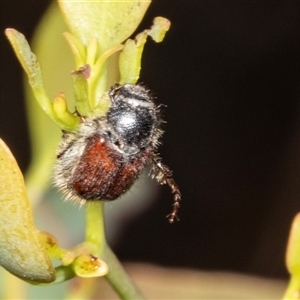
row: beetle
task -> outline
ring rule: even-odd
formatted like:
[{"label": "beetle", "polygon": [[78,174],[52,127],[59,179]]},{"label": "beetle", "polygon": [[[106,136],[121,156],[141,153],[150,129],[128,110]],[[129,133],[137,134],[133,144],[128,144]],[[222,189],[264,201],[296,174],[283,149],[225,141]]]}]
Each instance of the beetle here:
[{"label": "beetle", "polygon": [[150,91],[140,84],[116,84],[110,88],[108,93],[111,103],[109,110],[105,116],[90,118],[81,116],[81,122],[78,130],[73,132],[64,132],[57,154],[57,158],[54,168],[54,184],[66,194],[67,198],[77,200],[81,203],[97,200],[109,201],[117,199],[121,195],[128,191],[146,165],[152,164],[151,175],[158,183],[169,185],[174,197],[172,211],[167,217],[171,224],[178,219],[177,213],[180,205],[181,195],[178,187],[173,178],[171,170],[163,164],[157,152],[159,140],[162,135],[161,125],[162,121],[160,110],[160,106],[156,106]]}]

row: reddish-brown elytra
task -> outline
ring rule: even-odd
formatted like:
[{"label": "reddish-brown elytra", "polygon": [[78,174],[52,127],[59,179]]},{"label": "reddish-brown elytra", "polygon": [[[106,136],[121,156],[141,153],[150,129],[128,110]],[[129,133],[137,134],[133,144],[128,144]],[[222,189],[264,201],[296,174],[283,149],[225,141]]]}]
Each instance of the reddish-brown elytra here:
[{"label": "reddish-brown elytra", "polygon": [[57,156],[57,160],[54,170],[54,183],[67,194],[67,198],[78,200],[82,202],[97,200],[111,201],[117,198],[128,190],[148,163],[152,164],[152,176],[161,184],[168,184],[174,195],[173,211],[167,216],[170,223],[178,219],[177,215],[181,194],[168,167],[163,164],[156,151],[159,144],[159,139],[162,134],[160,127],[162,121],[160,115],[159,107],[154,104],[153,98],[150,93],[144,86],[128,84],[121,85],[116,84],[109,91],[111,106],[106,116],[95,118],[87,118],[81,117],[82,122],[77,132],[63,132],[63,138]]}]

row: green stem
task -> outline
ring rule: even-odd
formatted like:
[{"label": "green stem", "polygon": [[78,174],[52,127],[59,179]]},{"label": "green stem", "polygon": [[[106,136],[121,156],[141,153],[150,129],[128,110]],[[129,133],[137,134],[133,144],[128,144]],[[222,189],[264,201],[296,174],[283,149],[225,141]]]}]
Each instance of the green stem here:
[{"label": "green stem", "polygon": [[139,290],[135,285],[132,280],[126,272],[119,261],[106,242],[105,235],[104,217],[103,210],[104,203],[101,201],[94,201],[96,202],[87,203],[86,208],[86,242],[93,244],[96,248],[96,253],[94,254],[98,256],[102,259],[108,264],[109,270],[108,274],[105,277],[109,283],[116,292],[120,297],[122,299],[145,299]]},{"label": "green stem", "polygon": [[46,285],[51,285],[61,283],[66,281],[75,277],[76,275],[71,267],[67,266],[60,266],[55,268],[56,274],[56,280],[53,282]]},{"label": "green stem", "polygon": [[126,299],[130,300],[135,299],[146,299],[141,292],[134,283],[130,277],[126,272],[118,259],[107,244],[102,254],[103,260],[108,264],[109,268],[109,273],[105,277],[109,283],[122,300],[126,300]]},{"label": "green stem", "polygon": [[86,242],[90,243],[91,244],[95,247],[95,252],[97,253],[93,253],[93,255],[101,257],[101,254],[106,243],[105,234],[104,218],[103,207],[104,205],[102,201],[94,201],[92,202],[88,202],[86,205]]},{"label": "green stem", "polygon": [[[48,283],[35,282],[30,280],[28,281],[23,280],[31,285],[42,286],[50,286],[62,283],[75,277],[76,275],[73,270],[71,266],[60,266],[55,268],[55,273],[56,277],[55,281]],[[12,299],[22,299],[20,298],[9,298]]]}]

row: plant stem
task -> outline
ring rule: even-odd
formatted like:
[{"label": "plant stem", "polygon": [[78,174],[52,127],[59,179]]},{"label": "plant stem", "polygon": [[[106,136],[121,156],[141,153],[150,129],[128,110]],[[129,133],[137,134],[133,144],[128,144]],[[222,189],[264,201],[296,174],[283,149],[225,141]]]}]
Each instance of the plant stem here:
[{"label": "plant stem", "polygon": [[106,243],[105,234],[104,218],[104,214],[103,209],[104,211],[104,205],[102,201],[93,201],[95,202],[90,202],[86,204],[86,242],[90,243],[94,246],[96,247],[96,253],[92,253],[95,255],[100,257]]},{"label": "plant stem", "polygon": [[109,272],[105,277],[109,283],[119,296],[122,299],[145,299],[143,295],[135,285],[130,277],[126,272],[119,261],[106,242],[105,235],[104,217],[103,210],[104,203],[101,201],[96,201],[87,204],[86,209],[86,242],[92,243],[96,248],[97,255],[107,263],[109,268]]},{"label": "plant stem", "polygon": [[108,264],[109,268],[109,273],[105,277],[109,283],[119,296],[122,300],[131,299],[129,300],[136,299],[146,299],[141,292],[134,283],[130,277],[126,272],[118,259],[107,244],[102,254],[103,260]]}]

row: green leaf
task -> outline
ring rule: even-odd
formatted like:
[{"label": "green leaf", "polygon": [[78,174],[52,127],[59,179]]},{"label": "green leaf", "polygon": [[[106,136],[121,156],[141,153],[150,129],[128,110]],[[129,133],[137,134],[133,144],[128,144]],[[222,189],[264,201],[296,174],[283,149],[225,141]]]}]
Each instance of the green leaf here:
[{"label": "green leaf", "polygon": [[60,118],[63,116],[57,116],[54,111],[51,102],[48,97],[44,87],[41,68],[40,64],[35,55],[31,51],[31,49],[28,43],[23,34],[12,28],[7,28],[5,32],[19,60],[29,79],[29,83],[31,87],[35,97],[43,111],[60,127],[65,130],[74,130],[78,125],[80,119],[75,116],[70,114],[65,118]]},{"label": "green leaf", "polygon": [[0,210],[1,214],[0,221],[0,264],[10,272],[23,280],[37,282],[51,282],[55,280],[55,273],[48,255],[39,238],[39,232],[35,227],[29,201],[27,195],[25,186],[23,176],[12,154],[9,149],[1,139],[0,142],[0,180],[1,184],[0,205]]},{"label": "green leaf", "polygon": [[148,36],[151,36],[154,41],[158,43],[162,41],[166,33],[169,29],[171,24],[169,20],[162,17],[156,17],[153,22],[152,26],[149,30],[145,30],[136,36],[134,40],[129,38],[125,43],[124,48],[120,55],[119,62],[120,78],[119,82],[122,84],[128,83],[135,84],[138,80],[140,75],[141,65],[141,60],[144,47]]},{"label": "green leaf", "polygon": [[[63,21],[61,14],[56,3],[53,3],[43,17],[34,35],[33,41],[31,43],[32,47],[43,67],[43,76],[44,86],[47,93],[53,97],[60,92],[64,92],[68,100],[72,100],[72,89],[70,73],[74,66],[74,59],[67,43],[61,32],[67,31],[66,26]],[[32,89],[26,84],[26,99],[29,130],[31,140],[32,160],[26,175],[26,184],[31,201],[37,202],[45,191],[49,183],[50,175],[55,156],[55,152],[61,136],[61,130],[56,124],[43,113],[34,97]],[[74,108],[69,102],[69,106],[74,110]],[[49,51],[49,45],[51,45],[51,51]]]},{"label": "green leaf", "polygon": [[86,1],[70,0],[58,0],[58,2],[64,15],[65,20],[72,33],[79,38],[84,45],[88,46],[92,39],[92,38],[96,38],[100,45],[101,51],[111,46],[121,43],[131,35],[138,26],[151,2],[150,0],[144,1],[137,0],[127,1],[121,1],[109,0],[105,1],[93,0]]},{"label": "green leaf", "polygon": [[138,81],[140,74],[142,53],[148,36],[146,32],[141,32],[135,40],[129,39],[126,41],[125,46],[122,52],[121,52],[119,60],[120,78],[119,82],[122,84],[129,83],[134,84]]},{"label": "green leaf", "polygon": [[300,278],[300,213],[298,213],[294,218],[290,232],[287,250],[286,257],[286,259],[287,267],[290,273],[296,275]]},{"label": "green leaf", "polygon": [[38,101],[41,107],[45,112],[46,114],[51,115],[52,111],[51,103],[46,94],[43,84],[41,68],[40,64],[37,59],[35,55],[31,51],[31,49],[26,39],[23,34],[12,28],[5,29],[5,33],[11,44],[22,66],[28,77],[31,86],[35,94]]},{"label": "green leaf", "polygon": [[288,286],[282,299],[286,300],[299,299],[300,281],[300,213],[298,213],[293,220],[289,236],[286,254],[286,262],[287,268],[291,276]]}]

